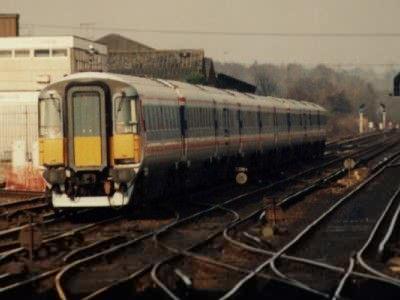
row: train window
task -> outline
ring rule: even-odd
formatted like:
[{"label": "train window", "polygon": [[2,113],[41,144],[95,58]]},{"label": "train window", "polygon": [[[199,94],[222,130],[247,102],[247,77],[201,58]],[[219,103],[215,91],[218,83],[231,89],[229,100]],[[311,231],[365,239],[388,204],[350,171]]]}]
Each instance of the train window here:
[{"label": "train window", "polygon": [[45,98],[39,99],[39,135],[42,137],[60,137],[62,134],[62,120],[60,99],[54,98]]},{"label": "train window", "polygon": [[176,107],[170,107],[171,121],[171,127],[172,129],[176,129],[178,128],[177,119],[177,111]]},{"label": "train window", "polygon": [[49,57],[50,55],[50,50],[48,49],[38,49],[34,50],[34,56],[37,57]]},{"label": "train window", "polygon": [[287,127],[289,131],[291,127],[291,116],[289,112],[286,114],[287,120]]},{"label": "train window", "polygon": [[101,101],[101,97],[99,92],[85,91],[86,92],[76,92],[72,93],[73,120],[73,126],[74,136],[99,136],[101,131],[100,121],[101,111],[100,105]]},{"label": "train window", "polygon": [[137,133],[138,128],[138,124],[136,115],[135,102],[135,98],[133,97],[120,96],[115,99],[115,122],[116,126],[115,127],[116,133]]},{"label": "train window", "polygon": [[169,124],[169,129],[171,130],[175,128],[174,123],[173,108],[174,107],[168,107],[168,112],[169,112],[168,116]]},{"label": "train window", "polygon": [[229,114],[228,109],[224,108],[223,111],[223,125],[225,129],[229,128]]},{"label": "train window", "polygon": [[166,128],[167,130],[171,130],[173,128],[172,123],[172,114],[171,107],[168,106],[164,108],[165,112],[165,118]]},{"label": "train window", "polygon": [[273,114],[269,112],[263,112],[263,127],[267,129],[266,130],[270,129],[273,125]]},{"label": "train window", "polygon": [[158,131],[160,131],[164,129],[164,123],[163,112],[163,108],[161,106],[157,106],[157,114],[158,124],[158,128],[157,126]]},{"label": "train window", "polygon": [[239,132],[243,127],[243,118],[242,118],[240,109],[236,111],[237,120],[239,128]]},{"label": "train window", "polygon": [[156,109],[156,114],[157,126],[156,128],[158,131],[163,129],[163,123],[162,112],[162,108],[159,106],[158,106],[154,109]]}]

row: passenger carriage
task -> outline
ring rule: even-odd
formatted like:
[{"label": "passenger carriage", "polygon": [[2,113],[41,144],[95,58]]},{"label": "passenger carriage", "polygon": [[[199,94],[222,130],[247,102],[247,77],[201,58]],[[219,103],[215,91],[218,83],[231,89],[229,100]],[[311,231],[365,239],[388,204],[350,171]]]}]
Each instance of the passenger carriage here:
[{"label": "passenger carriage", "polygon": [[314,157],[324,153],[326,114],[323,108],[313,103],[262,96],[175,81],[101,73],[81,73],[68,76],[44,89],[39,98],[40,160],[45,169],[44,176],[52,193],[52,201],[54,208],[123,206],[137,202],[151,195],[159,195],[168,187],[178,188],[185,185],[189,178],[211,178],[220,171],[225,174],[238,175],[239,183],[244,183],[251,168],[276,164],[278,158],[286,158],[295,155]]}]

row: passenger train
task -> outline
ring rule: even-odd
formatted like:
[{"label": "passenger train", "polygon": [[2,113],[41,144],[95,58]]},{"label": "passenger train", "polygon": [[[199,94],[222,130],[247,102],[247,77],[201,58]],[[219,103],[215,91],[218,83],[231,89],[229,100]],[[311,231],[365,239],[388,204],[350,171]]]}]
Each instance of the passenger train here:
[{"label": "passenger train", "polygon": [[230,176],[243,185],[255,170],[276,168],[279,164],[291,158],[320,156],[324,151],[326,135],[326,111],[320,106],[310,102],[259,96],[252,94],[175,81],[102,73],[78,73],[66,77],[46,87],[39,95],[39,142],[40,162],[44,168],[43,175],[52,194],[52,204],[55,208],[118,207],[139,203],[144,199],[164,193],[168,188],[177,190],[193,183],[212,181],[225,176]]}]

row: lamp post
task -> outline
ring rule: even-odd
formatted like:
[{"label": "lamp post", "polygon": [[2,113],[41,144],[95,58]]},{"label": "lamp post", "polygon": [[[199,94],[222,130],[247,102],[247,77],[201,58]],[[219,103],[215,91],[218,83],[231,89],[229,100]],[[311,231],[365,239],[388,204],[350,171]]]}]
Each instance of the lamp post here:
[{"label": "lamp post", "polygon": [[365,104],[361,104],[359,107],[359,133],[360,135],[364,133],[364,125],[363,127],[364,121],[364,112]]},{"label": "lamp post", "polygon": [[380,103],[380,104],[382,111],[382,130],[385,130],[386,128],[386,105],[382,103]]}]

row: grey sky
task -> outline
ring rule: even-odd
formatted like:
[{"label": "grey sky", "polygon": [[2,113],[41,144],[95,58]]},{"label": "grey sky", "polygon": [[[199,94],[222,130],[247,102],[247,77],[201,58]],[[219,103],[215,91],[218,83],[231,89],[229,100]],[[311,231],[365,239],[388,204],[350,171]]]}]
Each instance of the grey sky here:
[{"label": "grey sky", "polygon": [[[21,13],[21,24],[61,25],[79,27],[79,23],[94,23],[94,27],[111,28],[125,28],[204,31],[299,33],[400,33],[400,20],[398,16],[400,9],[400,0],[246,0],[163,0],[114,0],[110,1],[90,0],[1,0],[1,13],[14,12]],[[127,31],[118,32],[156,48],[204,48],[207,55],[219,60],[252,63],[253,61],[279,63],[296,62],[313,64],[321,62],[331,64],[400,64],[400,36],[378,37],[354,37],[232,36],[180,34],[138,33]],[[97,30],[82,30],[71,28],[53,28],[36,26],[30,27],[23,26],[22,33],[42,35],[77,34],[96,38],[110,32]]]}]

